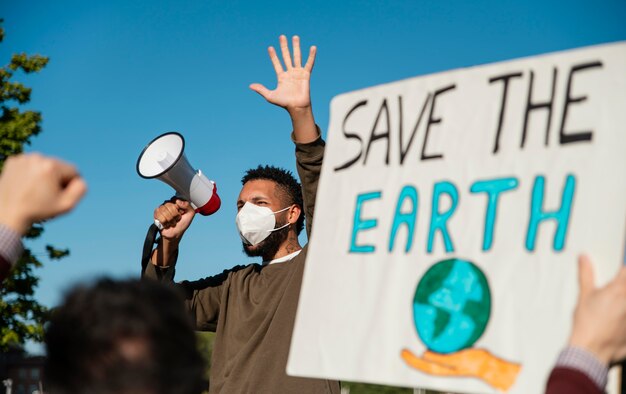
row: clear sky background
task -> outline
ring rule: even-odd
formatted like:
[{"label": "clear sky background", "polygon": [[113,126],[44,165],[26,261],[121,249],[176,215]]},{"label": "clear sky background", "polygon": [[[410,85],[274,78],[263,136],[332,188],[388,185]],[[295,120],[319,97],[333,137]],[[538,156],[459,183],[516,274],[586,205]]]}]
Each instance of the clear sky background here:
[{"label": "clear sky background", "polygon": [[[0,0],[0,18],[4,18],[5,40],[0,46],[0,61],[6,64],[14,52],[48,55],[51,63],[38,75],[17,75],[16,79],[33,88],[32,100],[27,107],[43,112],[43,131],[27,149],[67,159],[77,165],[88,183],[89,193],[74,212],[47,224],[42,239],[28,244],[45,262],[36,299],[48,306],[56,305],[69,285],[103,275],[120,277],[139,276],[141,248],[154,208],[173,193],[165,183],[140,178],[135,171],[136,158],[148,142],[165,131],[178,131],[186,137],[186,154],[191,163],[217,183],[223,204],[219,212],[209,217],[197,216],[181,245],[177,279],[193,279],[215,274],[236,265],[255,261],[244,256],[234,222],[241,177],[246,169],[264,163],[295,170],[288,115],[247,88],[250,83],[260,82],[273,89],[276,78],[267,54],[268,45],[278,46],[278,35],[300,35],[303,47],[318,45],[318,54],[312,78],[312,98],[317,123],[325,130],[328,124],[330,99],[341,93],[414,76],[590,45],[626,40],[626,0],[424,1],[270,1],[158,0],[58,1]],[[71,256],[59,261],[47,261],[44,248],[47,243],[71,250]]]}]

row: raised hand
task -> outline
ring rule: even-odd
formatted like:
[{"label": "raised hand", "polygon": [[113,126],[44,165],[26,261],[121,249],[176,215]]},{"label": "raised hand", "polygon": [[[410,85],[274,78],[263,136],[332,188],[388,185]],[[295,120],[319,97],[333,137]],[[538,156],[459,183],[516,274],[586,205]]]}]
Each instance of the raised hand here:
[{"label": "raised hand", "polygon": [[6,160],[0,181],[0,221],[23,236],[33,223],[63,214],[74,208],[84,195],[87,189],[86,184],[74,166],[60,160],[33,153],[13,156]]},{"label": "raised hand", "polygon": [[622,267],[611,281],[602,287],[596,288],[593,269],[590,259],[584,255],[579,257],[579,298],[574,314],[573,328],[569,342],[570,346],[583,348],[594,354],[602,363],[609,365],[622,360],[626,358],[626,312],[626,267]]},{"label": "raised hand", "polygon": [[306,109],[310,109],[311,105],[310,92],[310,77],[314,64],[316,52],[316,46],[310,46],[309,54],[306,64],[302,67],[302,59],[300,47],[300,40],[298,36],[293,36],[292,40],[293,52],[293,59],[290,52],[287,39],[285,35],[281,35],[279,39],[282,56],[285,68],[281,63],[273,46],[268,47],[269,56],[277,76],[277,85],[274,90],[270,90],[261,84],[257,83],[251,84],[250,87],[253,91],[257,92],[269,102],[273,104],[284,108],[290,112]]}]

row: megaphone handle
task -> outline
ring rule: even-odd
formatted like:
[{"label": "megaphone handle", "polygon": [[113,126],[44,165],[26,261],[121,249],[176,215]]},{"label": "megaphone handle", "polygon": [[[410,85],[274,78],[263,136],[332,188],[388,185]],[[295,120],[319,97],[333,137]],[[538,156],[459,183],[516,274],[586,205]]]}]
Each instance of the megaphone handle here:
[{"label": "megaphone handle", "polygon": [[160,230],[163,230],[164,227],[161,222],[157,219],[155,219],[154,222],[155,226]]},{"label": "megaphone handle", "polygon": [[155,225],[151,225],[148,230],[144,243],[142,252],[141,271],[142,278],[149,263],[152,252],[152,248],[157,241],[157,237],[158,233]]}]

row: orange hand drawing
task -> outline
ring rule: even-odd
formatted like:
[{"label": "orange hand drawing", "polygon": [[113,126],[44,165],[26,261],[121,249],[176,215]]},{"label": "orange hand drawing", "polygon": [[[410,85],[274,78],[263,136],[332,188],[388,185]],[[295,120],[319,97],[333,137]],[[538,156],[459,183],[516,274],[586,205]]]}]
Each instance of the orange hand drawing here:
[{"label": "orange hand drawing", "polygon": [[504,392],[508,391],[514,382],[521,368],[519,364],[509,362],[495,356],[488,351],[483,349],[474,349],[470,348],[451,354],[442,354],[426,351],[421,358],[407,349],[402,350],[401,355],[405,362],[410,366],[422,372],[433,375],[444,376],[476,377],[484,381],[488,384],[497,389]]}]

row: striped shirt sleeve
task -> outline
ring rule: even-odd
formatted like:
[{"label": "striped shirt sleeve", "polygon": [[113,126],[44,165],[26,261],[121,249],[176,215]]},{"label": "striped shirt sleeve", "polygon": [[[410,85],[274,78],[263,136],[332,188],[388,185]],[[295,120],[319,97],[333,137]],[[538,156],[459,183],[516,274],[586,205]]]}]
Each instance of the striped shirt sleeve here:
[{"label": "striped shirt sleeve", "polygon": [[0,281],[4,279],[20,257],[23,251],[23,247],[20,235],[11,229],[0,223]]}]

